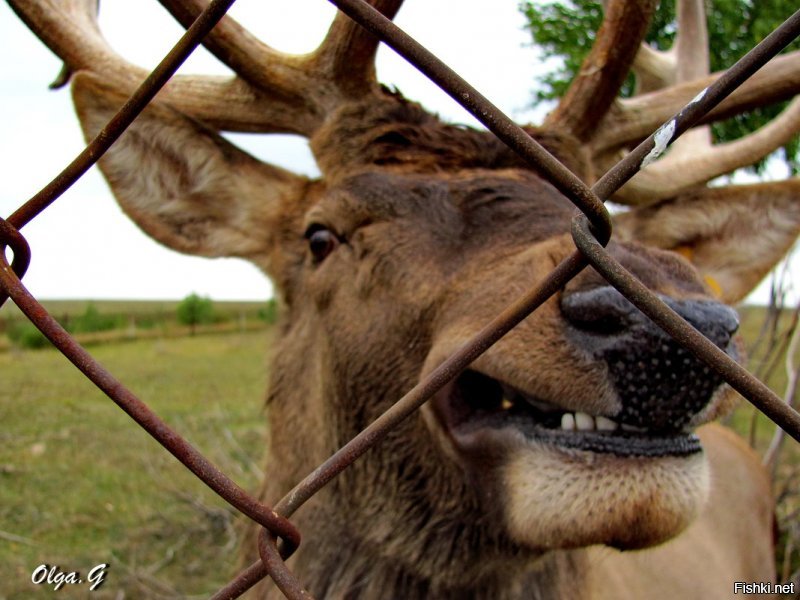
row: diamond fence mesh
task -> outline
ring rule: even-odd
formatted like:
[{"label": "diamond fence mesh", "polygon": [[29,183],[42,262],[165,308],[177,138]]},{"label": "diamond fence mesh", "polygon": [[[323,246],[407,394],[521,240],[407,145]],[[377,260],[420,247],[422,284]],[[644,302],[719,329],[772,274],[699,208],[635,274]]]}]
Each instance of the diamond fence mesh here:
[{"label": "diamond fence mesh", "polygon": [[763,384],[684,320],[641,283],[604,249],[612,236],[611,221],[604,202],[639,170],[643,161],[664,149],[800,34],[800,11],[793,16],[624,158],[590,189],[475,89],[363,0],[330,0],[336,6],[419,69],[520,156],[534,166],[581,211],[571,226],[576,250],[536,286],[521,297],[374,422],[311,473],[273,507],[265,505],[237,485],[160,418],[79,345],[25,288],[21,282],[30,262],[30,249],[20,230],[50,206],[102,156],[233,4],[233,0],[213,0],[197,17],[181,39],[94,140],[54,180],[0,224],[0,244],[14,254],[10,265],[0,252],[0,304],[10,298],[48,339],[88,378],[195,475],[239,511],[263,527],[259,542],[260,558],[213,597],[236,598],[266,576],[271,577],[289,599],[309,597],[284,563],[300,544],[301,534],[289,519],[298,508],[381,439],[498,340],[589,265],[662,328],[723,377],[736,390],[800,443],[800,415]]}]

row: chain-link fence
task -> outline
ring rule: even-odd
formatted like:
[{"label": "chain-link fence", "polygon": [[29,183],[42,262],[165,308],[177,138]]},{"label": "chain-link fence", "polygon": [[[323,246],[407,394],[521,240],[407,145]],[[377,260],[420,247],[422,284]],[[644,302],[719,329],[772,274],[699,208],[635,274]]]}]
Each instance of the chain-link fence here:
[{"label": "chain-link fence", "polygon": [[800,11],[794,15],[690,103],[613,167],[590,189],[470,85],[363,0],[330,0],[340,9],[418,68],[528,163],[532,165],[580,209],[571,226],[576,250],[542,281],[515,302],[395,404],[390,409],[303,480],[273,507],[266,506],[234,483],[97,362],[59,324],[20,283],[30,261],[30,249],[20,230],[45,210],[97,161],[152,99],[226,12],[234,0],[214,0],[204,9],[178,43],[101,132],[60,175],[6,219],[0,219],[0,244],[14,253],[10,266],[0,253],[0,303],[10,298],[72,363],[202,481],[233,506],[263,527],[259,542],[260,558],[214,597],[236,598],[266,576],[271,576],[288,598],[308,597],[284,563],[300,544],[300,533],[290,521],[292,514],[318,491],[372,447],[455,376],[589,265],[658,325],[716,371],[733,387],[796,440],[800,442],[800,415],[665,304],[604,249],[611,237],[611,220],[603,202],[633,176],[657,144],[664,144],[659,132],[672,131],[669,142],[700,121],[704,115],[800,34]]}]

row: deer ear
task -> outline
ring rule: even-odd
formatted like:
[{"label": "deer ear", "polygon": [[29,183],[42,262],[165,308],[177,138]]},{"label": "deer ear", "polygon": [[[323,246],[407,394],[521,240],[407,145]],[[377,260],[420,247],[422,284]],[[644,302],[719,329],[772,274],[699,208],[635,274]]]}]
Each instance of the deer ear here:
[{"label": "deer ear", "polygon": [[789,250],[800,232],[800,179],[791,179],[787,181],[719,188],[703,188],[651,206],[637,208],[615,216],[615,233],[626,239],[681,253],[691,261],[705,279],[712,291],[724,302],[732,304],[744,298]]},{"label": "deer ear", "polygon": [[[147,234],[170,248],[186,253],[211,257],[230,256],[247,258],[270,272],[278,232],[285,228],[286,215],[299,211],[308,183],[307,179],[257,160],[228,142],[215,132],[164,104],[157,101],[151,103],[112,147],[99,161],[100,167],[121,207]],[[86,139],[92,139],[127,99],[92,75],[77,73],[72,88],[73,98]]]}]

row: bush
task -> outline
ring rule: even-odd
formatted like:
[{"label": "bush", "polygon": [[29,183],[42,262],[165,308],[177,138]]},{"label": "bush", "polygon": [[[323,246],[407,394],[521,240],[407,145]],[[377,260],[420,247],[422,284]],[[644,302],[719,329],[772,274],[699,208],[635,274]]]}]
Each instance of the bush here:
[{"label": "bush", "polygon": [[124,327],[124,323],[121,317],[114,315],[102,315],[94,304],[89,303],[86,308],[83,314],[72,319],[69,324],[69,331],[72,333],[86,333],[112,330]]},{"label": "bush", "polygon": [[213,303],[209,297],[201,297],[194,292],[181,301],[176,308],[178,321],[182,324],[190,326],[192,335],[194,335],[197,325],[213,323],[215,317]]},{"label": "bush", "polygon": [[49,340],[44,336],[34,324],[28,321],[20,321],[9,326],[7,334],[12,344],[17,347],[27,349],[38,349],[50,346]]}]

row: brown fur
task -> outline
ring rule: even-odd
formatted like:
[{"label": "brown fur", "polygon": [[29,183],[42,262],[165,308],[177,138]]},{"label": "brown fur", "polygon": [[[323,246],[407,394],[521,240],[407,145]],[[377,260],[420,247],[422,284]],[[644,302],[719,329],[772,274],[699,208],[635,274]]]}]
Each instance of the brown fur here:
[{"label": "brown fur", "polygon": [[[535,171],[526,168],[488,134],[445,125],[398,96],[383,92],[379,104],[344,106],[311,141],[326,178],[315,183],[260,164],[195,122],[165,106],[151,106],[100,163],[121,204],[147,232],[172,247],[200,254],[244,256],[264,269],[275,281],[284,306],[274,347],[267,404],[269,433],[263,500],[272,503],[377,417],[520,294],[538,282],[575,247],[566,233],[575,208]],[[289,565],[313,594],[325,598],[583,598],[672,596],[682,589],[687,597],[729,597],[733,578],[771,580],[769,494],[763,473],[746,449],[715,428],[703,434],[711,464],[703,456],[646,458],[560,449],[484,432],[474,442],[494,450],[472,456],[457,443],[429,402],[306,504],[292,519],[306,537]],[[613,416],[621,404],[605,365],[577,344],[560,304],[564,297],[604,285],[598,275],[587,270],[476,361],[474,369],[568,410]],[[708,299],[709,291],[695,267],[676,254],[629,241],[609,245],[611,253],[650,288],[674,299]],[[88,136],[108,115],[113,95],[96,79],[80,76],[73,91]],[[313,258],[303,234],[311,225],[333,231],[339,243],[323,261]],[[591,172],[571,138],[547,131],[543,136],[587,178]],[[730,407],[726,394],[718,393],[692,423],[697,426]],[[710,555],[715,578],[681,579],[684,566],[704,563]],[[596,549],[597,543],[624,549],[656,547],[634,553]],[[754,515],[745,532],[741,514]],[[280,595],[272,588],[260,590],[271,598]]]}]

